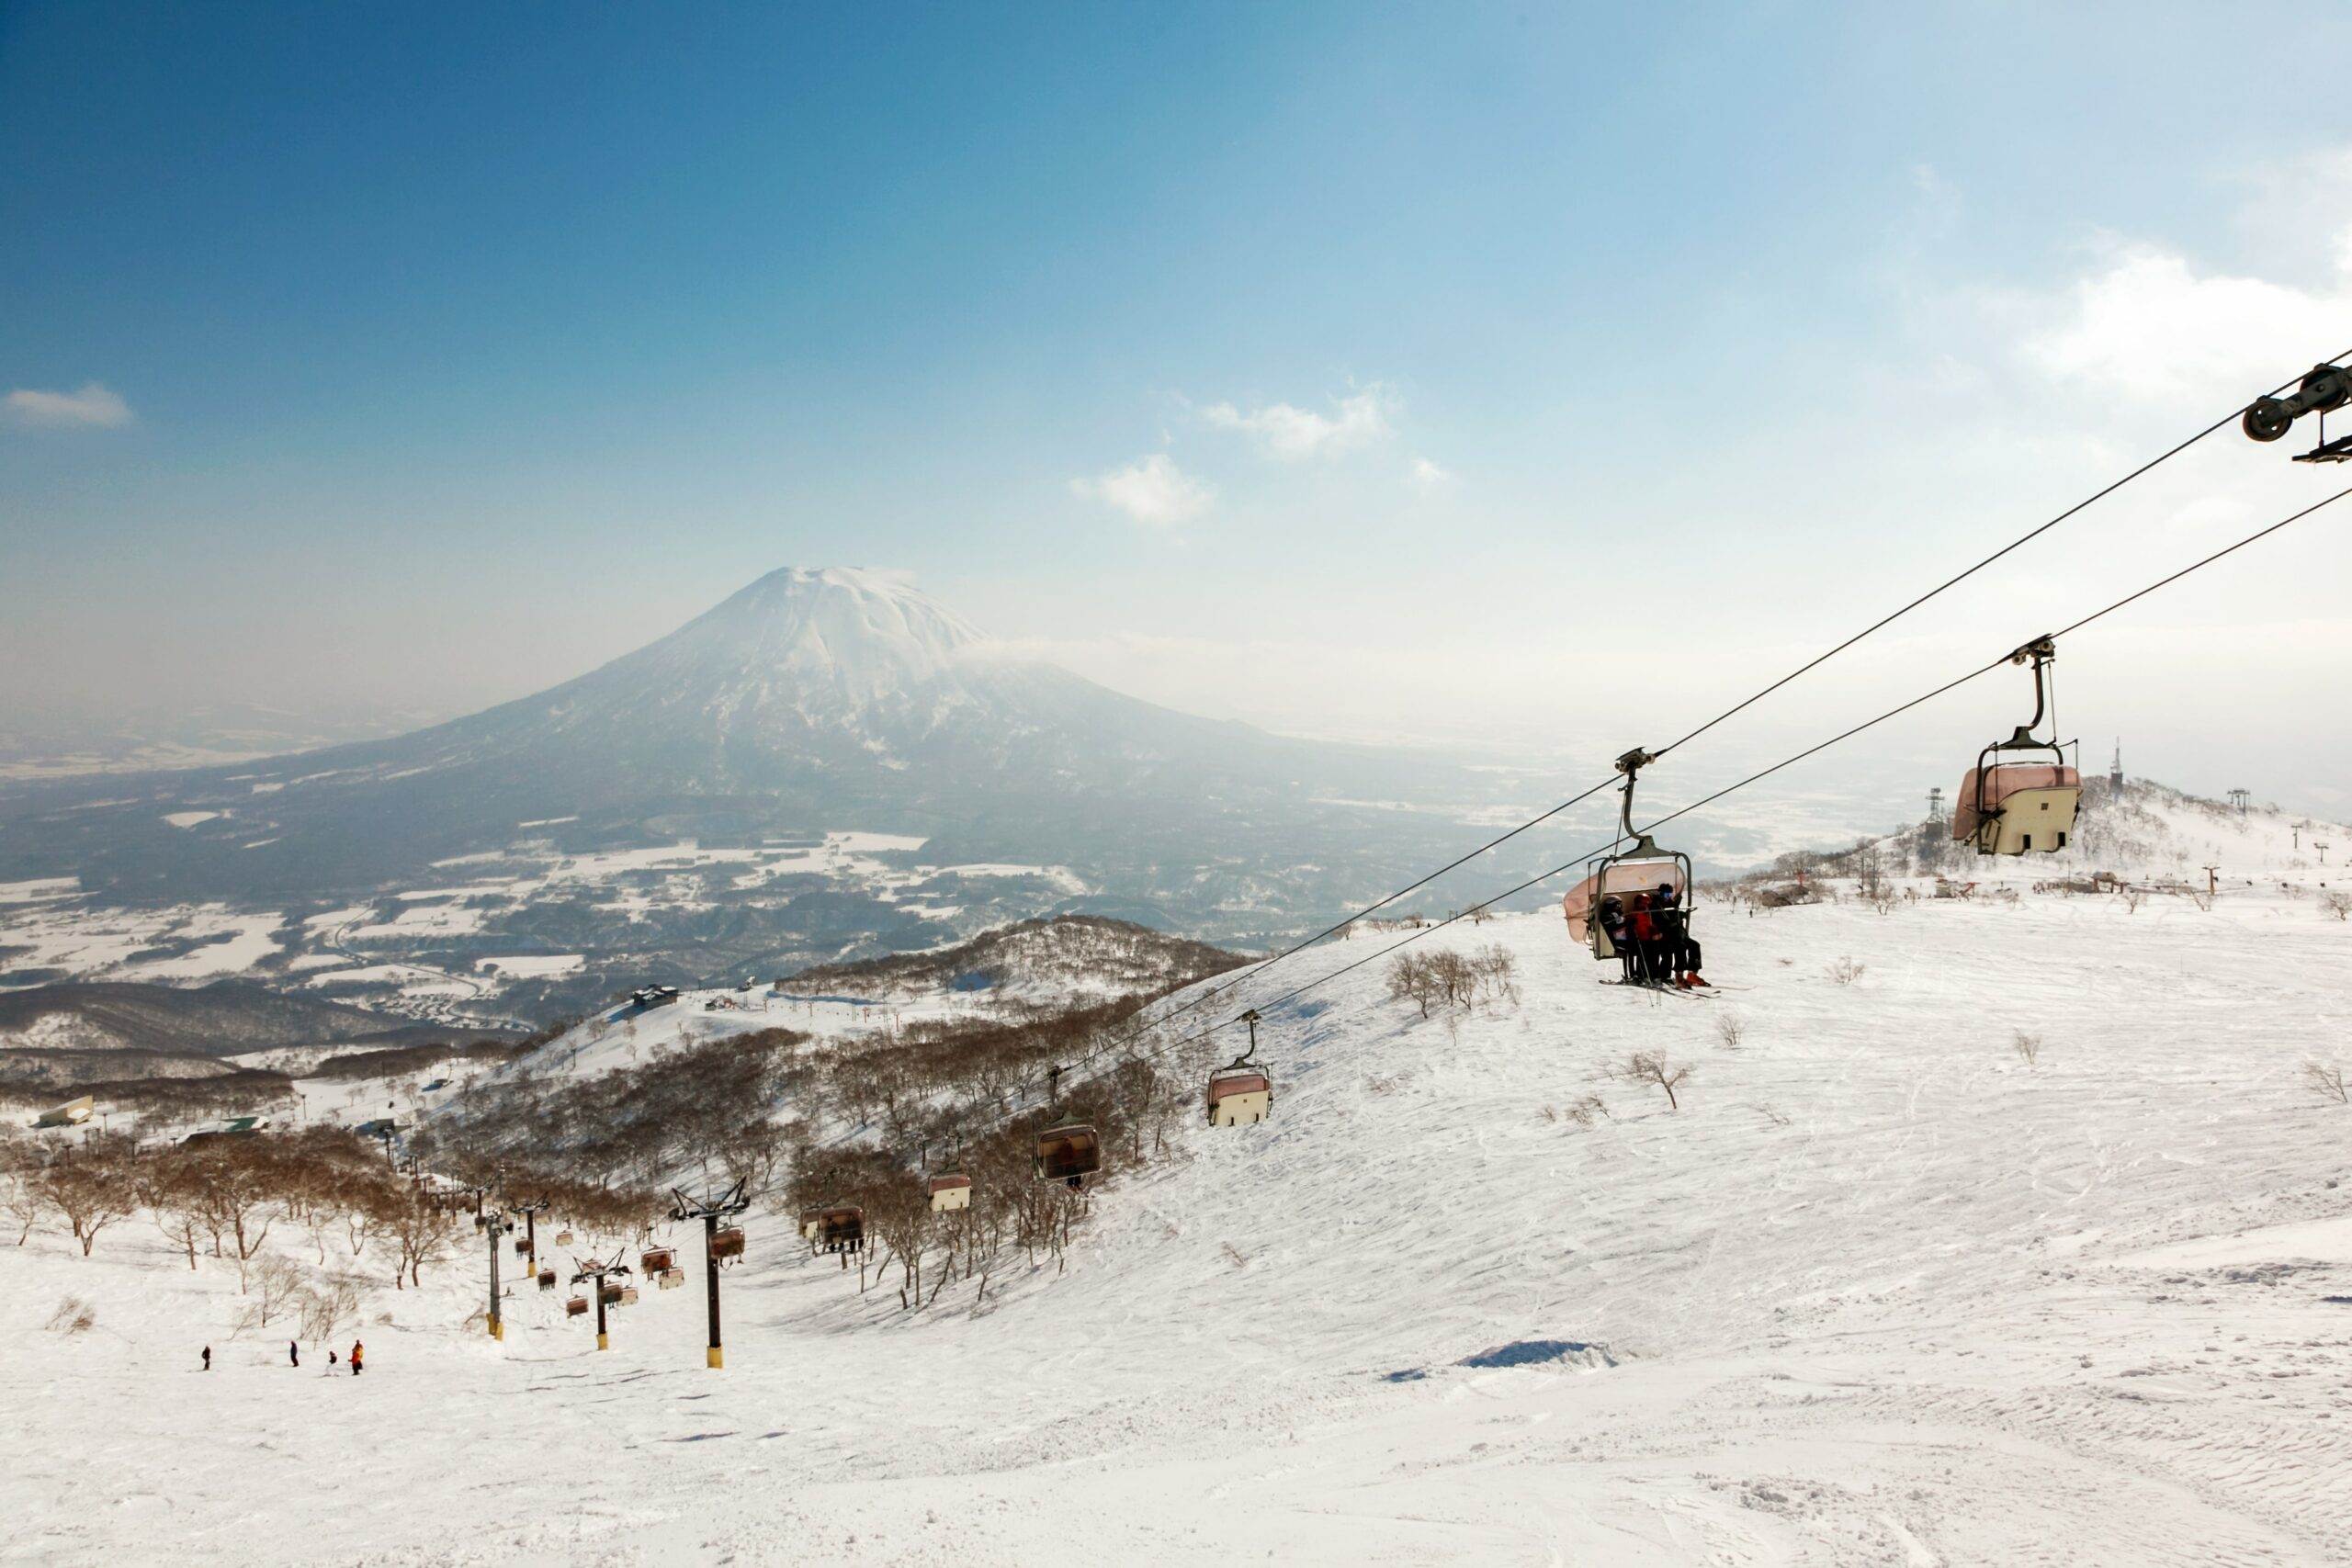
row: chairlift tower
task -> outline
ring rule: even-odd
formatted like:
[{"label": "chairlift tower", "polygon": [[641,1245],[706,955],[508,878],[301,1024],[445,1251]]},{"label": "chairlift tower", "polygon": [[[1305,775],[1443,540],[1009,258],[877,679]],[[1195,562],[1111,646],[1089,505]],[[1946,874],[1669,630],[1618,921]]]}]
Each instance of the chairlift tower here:
[{"label": "chairlift tower", "polygon": [[551,1206],[548,1199],[542,1197],[514,1204],[511,1212],[523,1217],[525,1227],[523,1253],[526,1260],[526,1270],[535,1279],[537,1271],[536,1247],[536,1218],[537,1213],[548,1210]]},{"label": "chairlift tower", "polygon": [[627,1275],[632,1271],[621,1259],[622,1254],[618,1252],[609,1263],[593,1258],[583,1264],[575,1258],[576,1270],[571,1281],[575,1285],[592,1279],[594,1282],[597,1348],[600,1352],[609,1349],[605,1292],[606,1276],[612,1274]]},{"label": "chairlift tower", "polygon": [[723,1192],[699,1200],[689,1199],[683,1191],[673,1189],[674,1202],[671,1217],[676,1221],[700,1219],[705,1228],[707,1328],[707,1366],[711,1369],[723,1369],[718,1258],[717,1240],[720,1219],[741,1215],[750,1206],[745,1181],[740,1179]]},{"label": "chairlift tower", "polygon": [[1931,825],[1943,823],[1946,819],[1943,790],[1939,787],[1933,787],[1928,791],[1927,803],[1928,810],[1927,821]]},{"label": "chairlift tower", "polygon": [[2326,864],[2326,853],[2330,846],[2326,840],[2314,840],[2314,847],[2318,853],[2320,865],[2324,868]]},{"label": "chairlift tower", "polygon": [[2240,816],[2245,816],[2249,808],[2250,792],[2241,788],[2233,788],[2227,792],[2232,804]]},{"label": "chairlift tower", "polygon": [[501,1309],[502,1292],[500,1274],[501,1250],[507,1223],[502,1212],[493,1210],[485,1231],[489,1243],[489,1292],[487,1313],[487,1328],[491,1338],[503,1340],[503,1327]]},{"label": "chairlift tower", "polygon": [[2124,774],[2120,759],[2120,737],[2116,739],[2111,761],[2109,781],[2110,790],[2119,795],[2122,790],[2124,784]]}]

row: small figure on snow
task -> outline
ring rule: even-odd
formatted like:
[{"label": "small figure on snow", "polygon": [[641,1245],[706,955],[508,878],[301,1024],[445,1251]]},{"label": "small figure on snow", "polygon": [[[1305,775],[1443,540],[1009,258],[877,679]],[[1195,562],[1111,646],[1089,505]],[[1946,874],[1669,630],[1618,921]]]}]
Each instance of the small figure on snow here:
[{"label": "small figure on snow", "polygon": [[291,1365],[296,1368],[300,1368],[299,1341],[289,1341],[289,1360]]},{"label": "small figure on snow", "polygon": [[207,1344],[201,1350],[202,1370],[208,1372],[210,1369],[212,1357],[210,1347]]},{"label": "small figure on snow", "polygon": [[356,1339],[349,1355],[349,1361],[352,1372],[356,1377],[364,1371],[364,1345]]}]

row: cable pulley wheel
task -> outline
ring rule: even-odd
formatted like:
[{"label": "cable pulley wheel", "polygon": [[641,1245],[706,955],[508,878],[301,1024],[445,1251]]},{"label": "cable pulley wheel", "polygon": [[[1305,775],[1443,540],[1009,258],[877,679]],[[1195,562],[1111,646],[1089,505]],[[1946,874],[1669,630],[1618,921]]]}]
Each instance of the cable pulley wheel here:
[{"label": "cable pulley wheel", "polygon": [[2242,419],[2242,428],[2246,435],[2258,442],[2271,442],[2281,438],[2292,425],[2295,415],[2281,400],[2267,396],[2257,400],[2246,409]]}]

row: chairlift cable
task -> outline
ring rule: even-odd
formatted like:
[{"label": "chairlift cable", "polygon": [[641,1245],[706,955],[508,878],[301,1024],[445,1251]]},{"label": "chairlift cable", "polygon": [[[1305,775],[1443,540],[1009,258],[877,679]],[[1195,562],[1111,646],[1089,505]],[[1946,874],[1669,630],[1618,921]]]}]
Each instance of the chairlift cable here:
[{"label": "chairlift cable", "polygon": [[[1933,599],[2189,448],[2240,417],[2259,399],[2245,402],[2201,430],[2077,502],[1748,697],[1685,735],[1653,751],[1653,757],[1662,757],[1680,745],[1702,734]],[[2301,380],[2299,374],[2264,396],[2274,397]],[[2331,357],[2339,360],[2352,354],[2349,349]]]},{"label": "chairlift cable", "polygon": [[[1928,692],[1653,820],[1639,830],[1645,834],[1940,696],[2011,662],[2011,655],[2006,654]],[[2352,487],[2346,487],[2052,634],[2052,640],[2072,633],[2351,495]],[[1408,936],[1343,967],[1261,1005],[1264,1009],[1277,1006],[1424,936],[1586,863],[1590,855],[1582,855]]]},{"label": "chairlift cable", "polygon": [[[2109,483],[1683,735],[1651,752],[1653,761],[1705,733],[1825,663],[2191,447],[2238,418],[2259,399],[2238,406],[2193,434]],[[1605,780],[1558,804],[1407,886],[1283,950],[1250,965],[1150,1023],[1159,1028],[1234,989],[1244,980],[1314,945],[1614,785],[1614,778]],[[2298,383],[2301,378],[2290,378],[2265,396],[2274,397]],[[2339,360],[2352,355],[2350,349],[2332,357]]]},{"label": "chairlift cable", "polygon": [[[1647,823],[1638,831],[1646,833],[1724,798],[1781,771],[1938,698],[2011,662],[2011,655],[2006,653],[1987,663]],[[1504,900],[1588,863],[1620,840],[1611,840],[1464,909],[1434,922],[1256,1007],[1260,1011],[1282,1005]],[[2352,487],[2347,487],[2082,618],[2051,636],[2064,637],[2352,495]],[[1206,1041],[1219,1029],[1242,1021],[1238,1016],[1137,1055],[1133,1059],[1150,1060],[1180,1046]]]},{"label": "chairlift cable", "polygon": [[[1638,831],[1646,833],[1711,804],[1952,691],[2011,662],[2011,655],[2006,654],[1916,697],[1651,821]],[[1261,1010],[1280,1006],[1391,953],[1399,949],[1587,863],[1595,856],[1606,852],[1623,836],[1613,829],[1611,840],[1499,893],[1439,919],[1340,967],[1295,987],[1259,1006]],[[2052,634],[2052,638],[2067,636],[2352,495],[2350,485],[2107,605]],[[1159,1029],[1176,1017],[1218,996],[1227,994],[1245,979],[1320,939],[1319,935],[1252,966],[1222,986],[1212,984],[1199,998],[1159,1020],[1140,1024],[1139,1028]],[[1134,1054],[1132,1060],[1148,1061],[1178,1047],[1208,1040],[1220,1029],[1242,1021],[1238,1015],[1212,1024],[1195,1033],[1173,1040],[1150,1050]],[[2225,419],[2100,492],[2106,494],[2191,445],[2229,421]],[[1603,783],[1494,841],[1498,843],[1608,786]],[[1809,670],[1896,617],[1890,616],[1805,667]],[[2030,533],[1969,570],[1972,573],[2035,536]],[[1735,708],[1671,744],[1679,745],[1739,710]],[[1008,1108],[978,1124],[983,1131],[1017,1112]],[[854,1130],[819,1147],[829,1150],[842,1146],[857,1135]],[[2035,535],[2045,531],[2090,502],[2086,502],[2034,530]],[[1895,615],[1899,615],[1962,579],[1955,578]],[[1804,672],[1800,670],[1758,694],[1758,698]],[[1107,1043],[1080,1058],[1080,1065],[1096,1060],[1109,1048]],[[953,1124],[960,1136],[972,1124],[960,1120]],[[1450,870],[1483,852],[1473,852],[1445,869]],[[1340,928],[1336,925],[1322,934],[1327,936]],[[1408,887],[1382,904],[1413,889]]]}]

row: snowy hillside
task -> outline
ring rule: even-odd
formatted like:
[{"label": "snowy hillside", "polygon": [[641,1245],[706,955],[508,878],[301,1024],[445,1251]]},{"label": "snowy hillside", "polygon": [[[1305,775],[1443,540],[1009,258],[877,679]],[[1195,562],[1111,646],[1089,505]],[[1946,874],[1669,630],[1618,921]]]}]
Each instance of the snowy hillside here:
[{"label": "snowy hillside", "polygon": [[822,1037],[855,1035],[922,1022],[989,1021],[1018,1024],[1040,1014],[1104,1001],[1157,995],[1191,977],[1230,969],[1244,960],[1210,946],[1116,921],[1066,916],[1050,921],[1018,922],[949,947],[845,964],[820,966],[772,981],[683,989],[675,1002],[649,1008],[629,1002],[607,1006],[496,1072],[496,1078],[593,1077],[710,1042],[781,1028]]},{"label": "snowy hillside", "polygon": [[[2283,1563],[2340,1562],[2352,1533],[2352,1441],[2342,1402],[2352,1357],[2352,1191],[2340,1185],[2352,1110],[2312,1092],[2305,1061],[2346,1059],[2352,926],[2274,885],[2216,899],[2055,897],[1699,911],[1715,998],[1617,990],[1546,915],[1448,930],[1420,944],[1510,950],[1521,998],[1430,1020],[1386,996],[1376,964],[1268,1017],[1275,1116],[1261,1128],[1187,1131],[1177,1160],[1103,1189],[1067,1264],[954,1282],[919,1311],[800,1245],[789,1221],[754,1213],[746,1262],[726,1273],[728,1368],[703,1368],[700,1280],[617,1310],[605,1355],[555,1295],[522,1294],[503,1345],[460,1328],[483,1287],[479,1253],[413,1292],[370,1292],[364,1381],[286,1368],[282,1332],[234,1333],[235,1277],[209,1260],[192,1273],[145,1227],[109,1232],[89,1259],[46,1230],[0,1264],[0,1394],[18,1416],[0,1439],[13,1551],[44,1561],[171,1554],[190,1561],[1230,1562]],[[1692,1065],[1679,1108],[1611,1070],[1638,1049]],[[45,1327],[70,1294],[95,1314],[85,1334]],[[1297,961],[1305,974],[1360,954],[1351,945]],[[98,1499],[83,1482],[96,1470],[129,1480]]]},{"label": "snowy hillside", "polygon": [[1989,859],[1951,840],[1948,821],[1924,822],[1898,833],[1864,840],[1857,851],[1832,854],[1807,852],[1781,858],[1772,870],[1749,874],[1752,880],[1771,880],[1801,865],[1849,875],[1868,868],[1888,876],[1937,874],[1974,883],[2027,885],[2105,876],[2150,886],[2208,886],[2222,888],[2292,886],[2312,891],[2329,885],[2348,886],[2344,868],[2352,828],[2249,802],[2245,807],[2197,797],[2148,780],[2127,780],[2119,795],[2104,778],[2087,779],[2076,827],[2066,848],[2055,853]]}]

